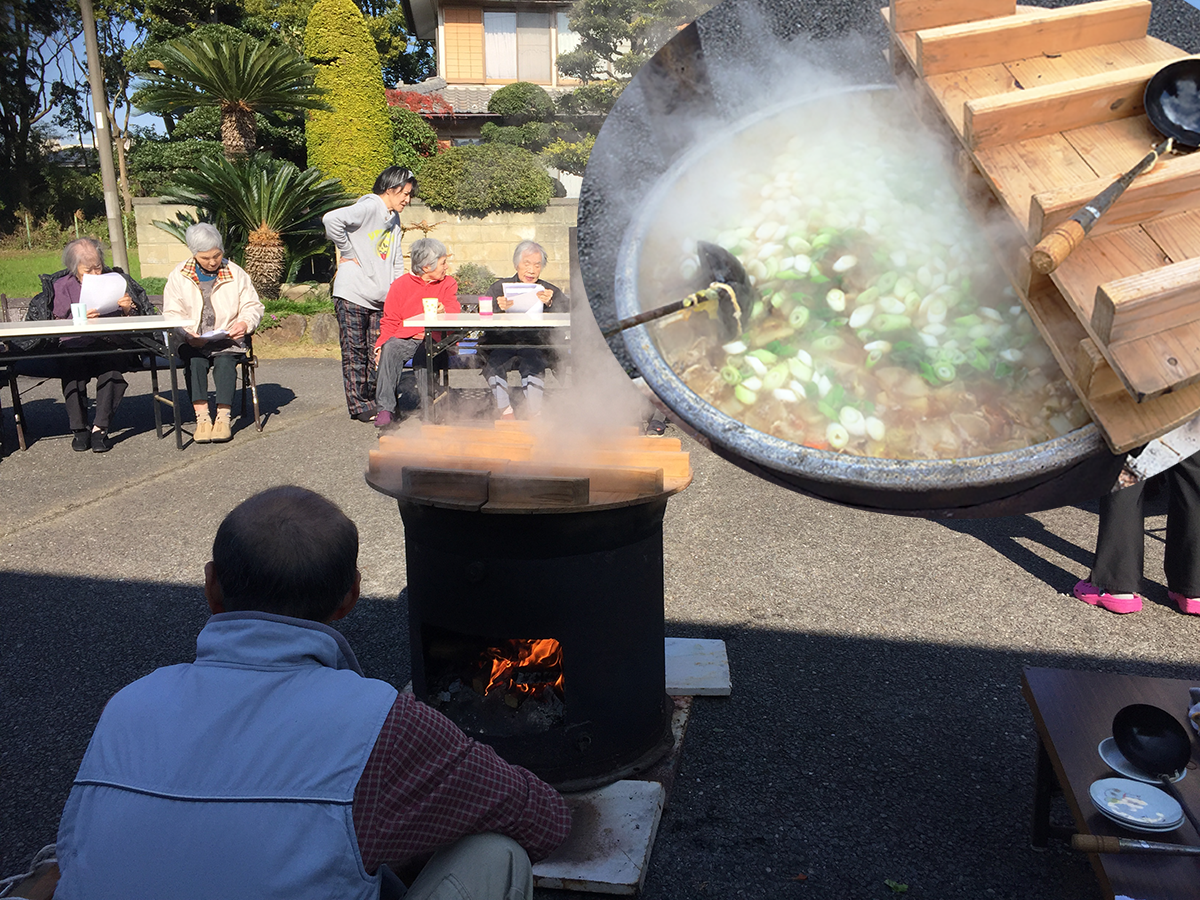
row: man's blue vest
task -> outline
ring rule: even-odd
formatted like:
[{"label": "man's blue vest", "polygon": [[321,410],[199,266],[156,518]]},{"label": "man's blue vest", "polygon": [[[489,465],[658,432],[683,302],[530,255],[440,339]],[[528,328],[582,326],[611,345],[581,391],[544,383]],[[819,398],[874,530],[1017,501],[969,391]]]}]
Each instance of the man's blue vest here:
[{"label": "man's blue vest", "polygon": [[59,824],[58,855],[62,875],[55,900],[182,900],[378,898],[380,882],[363,868],[351,814],[355,788],[398,692],[388,684],[363,677],[344,637],[323,624],[259,613],[224,613],[212,617],[198,638],[196,663],[162,668],[121,690],[107,705],[90,743]]}]

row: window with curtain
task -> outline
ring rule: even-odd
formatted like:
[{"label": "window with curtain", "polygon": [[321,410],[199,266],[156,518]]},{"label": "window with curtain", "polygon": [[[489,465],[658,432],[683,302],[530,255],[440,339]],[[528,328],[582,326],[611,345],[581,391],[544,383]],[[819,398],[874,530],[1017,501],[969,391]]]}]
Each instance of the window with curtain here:
[{"label": "window with curtain", "polygon": [[486,76],[487,80],[519,80],[518,71],[518,30],[517,13],[484,11],[483,15],[484,35],[484,53]]}]

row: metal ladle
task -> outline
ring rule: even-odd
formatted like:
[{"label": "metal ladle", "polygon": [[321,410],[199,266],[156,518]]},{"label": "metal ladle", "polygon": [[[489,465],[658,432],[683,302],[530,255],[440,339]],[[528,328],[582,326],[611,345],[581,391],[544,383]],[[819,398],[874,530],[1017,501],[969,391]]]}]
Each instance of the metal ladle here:
[{"label": "metal ladle", "polygon": [[606,339],[625,330],[706,303],[716,303],[718,323],[723,341],[729,341],[741,333],[742,308],[749,309],[758,297],[757,291],[752,287],[742,264],[727,249],[701,240],[697,244],[701,277],[710,283],[708,287],[670,304],[623,319],[601,333]]},{"label": "metal ladle", "polygon": [[1180,805],[1193,827],[1200,834],[1200,826],[1175,787],[1173,780],[1179,777],[1189,762],[1192,751],[1190,739],[1183,725],[1168,712],[1158,707],[1146,704],[1133,704],[1120,709],[1113,719],[1112,728],[1113,737],[1118,749],[1131,764],[1161,781],[1165,789]]}]

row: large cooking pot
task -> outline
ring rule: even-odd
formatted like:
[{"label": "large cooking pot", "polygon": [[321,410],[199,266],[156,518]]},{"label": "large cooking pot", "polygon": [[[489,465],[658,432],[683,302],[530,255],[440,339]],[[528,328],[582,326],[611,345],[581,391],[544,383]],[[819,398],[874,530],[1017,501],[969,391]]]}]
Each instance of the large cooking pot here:
[{"label": "large cooking pot", "polygon": [[[857,508],[928,517],[973,517],[1011,515],[1081,502],[1105,493],[1114,481],[1124,458],[1112,455],[1094,423],[1052,440],[1016,451],[954,460],[896,460],[860,457],[807,448],[751,428],[705,402],[684,383],[659,352],[651,325],[630,329],[609,343],[619,358],[639,372],[681,425],[703,437],[715,452],[743,468],[789,489]],[[581,195],[579,241],[582,272],[592,308],[601,327],[661,304],[664,298],[638,295],[640,255],[662,199],[714,134],[733,133],[778,112],[778,96],[747,102],[744,78],[739,76],[739,103],[733,107],[721,98],[733,95],[714,68],[714,60],[744,59],[738,47],[747,40],[745,16],[736,9],[746,3],[726,3],[670,41],[636,77],[609,116],[594,148]],[[841,91],[895,90],[877,82],[837,88]],[[830,96],[827,88],[785,101],[801,104]],[[737,29],[720,19],[722,12],[738,21]]]}]

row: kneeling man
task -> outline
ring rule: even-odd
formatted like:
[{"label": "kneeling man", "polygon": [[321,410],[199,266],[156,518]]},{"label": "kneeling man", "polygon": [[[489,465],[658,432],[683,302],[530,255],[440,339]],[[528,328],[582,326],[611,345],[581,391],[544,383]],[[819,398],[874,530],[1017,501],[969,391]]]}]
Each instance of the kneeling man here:
[{"label": "kneeling man", "polygon": [[205,574],[205,593],[213,614],[198,637],[196,662],[160,668],[116,693],[103,712],[70,793],[59,829],[57,900],[196,898],[372,898],[400,895],[400,885],[385,864],[400,865],[435,854],[408,890],[410,900],[445,896],[507,899],[532,895],[529,857],[541,859],[565,839],[571,824],[565,803],[554,789],[464,735],[447,718],[386,683],[365,678],[343,636],[327,624],[349,613],[359,598],[358,529],[333,503],[300,487],[277,487],[253,496],[233,510],[219,527]]}]

